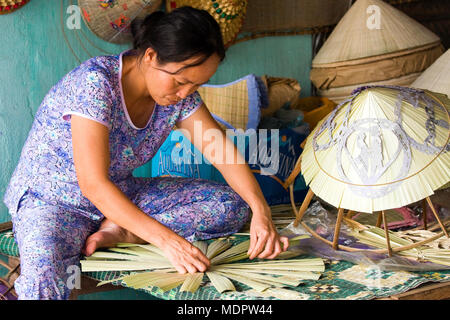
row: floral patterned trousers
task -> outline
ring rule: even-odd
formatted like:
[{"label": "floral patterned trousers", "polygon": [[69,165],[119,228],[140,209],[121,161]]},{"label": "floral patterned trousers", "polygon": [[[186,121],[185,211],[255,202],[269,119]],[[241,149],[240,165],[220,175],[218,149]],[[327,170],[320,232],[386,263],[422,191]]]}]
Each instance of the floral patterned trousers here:
[{"label": "floral patterned trousers", "polygon": [[[68,280],[72,273],[68,271],[71,266],[79,266],[81,251],[88,236],[98,230],[101,221],[95,221],[77,212],[76,208],[49,205],[37,199],[27,192],[21,199],[18,212],[12,217],[15,235],[19,248],[21,263],[21,274],[14,284],[20,299],[68,299],[71,289]],[[249,207],[241,197],[226,184],[202,179],[170,177],[158,177],[154,178],[134,178],[136,190],[131,200],[144,212],[189,241],[210,239],[228,235],[237,232],[246,222],[249,216]]]}]

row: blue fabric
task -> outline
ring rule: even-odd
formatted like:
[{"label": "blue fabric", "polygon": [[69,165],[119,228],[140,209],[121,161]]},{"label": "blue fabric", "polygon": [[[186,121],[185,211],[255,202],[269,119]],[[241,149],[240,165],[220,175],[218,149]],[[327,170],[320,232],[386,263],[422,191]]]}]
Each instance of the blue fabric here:
[{"label": "blue fabric", "polygon": [[[219,171],[207,161],[199,151],[190,142],[187,138],[178,131],[173,131],[158,151],[152,163],[152,177],[165,175],[198,178],[222,182],[226,182]],[[260,172],[268,168],[259,161],[256,161],[250,156],[249,137],[246,137],[245,144],[245,158],[254,174],[258,182],[269,205],[283,204],[290,203],[289,189],[284,189],[280,182],[284,182],[291,172],[295,165],[295,163],[302,151],[300,145],[307,136],[306,134],[300,134],[291,129],[282,129],[278,131],[279,159],[279,165],[275,173],[267,175]],[[301,175],[299,175],[294,184],[294,196],[295,202],[301,202],[306,195],[307,187]],[[269,150],[273,145],[271,141],[272,137],[271,130],[267,130],[267,137],[260,136],[260,132],[254,131],[257,136],[257,143],[263,146],[268,146]],[[186,151],[189,161],[181,161],[178,163],[173,162],[173,153],[180,153],[183,157]],[[238,138],[234,136],[234,143],[237,144]]]},{"label": "blue fabric", "polygon": [[[285,204],[290,203],[289,189],[285,189],[282,184],[288,177],[292,171],[298,158],[303,150],[300,145],[307,137],[307,135],[298,133],[290,128],[277,130],[267,130],[267,136],[263,135],[261,129],[257,135],[258,143],[258,161],[254,161],[249,153],[248,138],[246,142],[246,159],[249,163],[250,168],[253,172],[269,205]],[[260,149],[259,145],[266,146],[269,150],[269,155],[276,146],[274,139],[278,139],[278,146],[279,154],[278,167],[273,167],[272,169],[268,169],[269,166],[259,157],[263,156],[264,150]],[[297,203],[302,201],[306,195],[307,191],[307,187],[302,176],[300,174],[295,181],[294,186],[294,201]],[[277,172],[270,172],[275,169]],[[225,181],[223,179],[218,181]]]}]

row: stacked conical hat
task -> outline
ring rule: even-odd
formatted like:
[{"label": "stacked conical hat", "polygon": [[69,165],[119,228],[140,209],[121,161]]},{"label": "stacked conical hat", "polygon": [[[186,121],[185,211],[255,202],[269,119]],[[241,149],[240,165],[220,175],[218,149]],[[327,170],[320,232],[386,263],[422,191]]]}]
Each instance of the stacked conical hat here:
[{"label": "stacked conical hat", "polygon": [[411,85],[411,87],[419,88],[441,93],[445,94],[450,97],[450,48],[414,81]]},{"label": "stacked conical hat", "polygon": [[360,87],[315,127],[307,139],[302,155],[301,164],[302,175],[314,194],[337,208],[369,213],[401,207],[428,197],[450,181],[450,119],[449,115],[450,101],[446,95],[413,88],[390,86]]},{"label": "stacked conical hat", "polygon": [[78,4],[81,9],[83,18],[86,24],[91,31],[103,40],[114,43],[124,43],[131,42],[132,38],[130,24],[136,18],[142,18],[161,7],[162,0],[135,0],[131,1],[123,0],[78,0]]},{"label": "stacked conical hat", "polygon": [[343,17],[312,61],[311,80],[318,89],[320,95],[330,98],[336,102],[340,102],[356,88],[362,85],[409,85],[444,52],[439,37],[422,25],[395,8],[381,0],[358,0]]}]

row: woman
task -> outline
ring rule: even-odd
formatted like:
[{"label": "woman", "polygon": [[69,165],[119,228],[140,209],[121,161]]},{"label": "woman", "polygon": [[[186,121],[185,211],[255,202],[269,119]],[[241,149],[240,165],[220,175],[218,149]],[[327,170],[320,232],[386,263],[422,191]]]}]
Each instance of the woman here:
[{"label": "woman", "polygon": [[[206,180],[168,177],[150,178],[134,178],[131,172],[152,158],[175,125],[189,133],[193,144],[203,152],[210,142],[202,140],[207,129],[221,129],[211,116],[196,90],[214,74],[225,55],[219,25],[206,11],[185,7],[169,13],[155,12],[142,21],[133,22],[134,49],[117,56],[104,56],[92,58],[73,70],[50,90],[40,107],[5,195],[5,201],[11,213],[21,259],[21,275],[17,280],[15,286],[20,299],[67,299],[71,291],[67,285],[68,267],[79,264],[80,254],[91,255],[97,248],[111,246],[118,242],[147,242],[159,246],[179,273],[206,271],[210,262],[201,251],[190,243],[194,240],[216,238],[234,233],[243,227],[252,209],[250,258],[274,258],[288,247],[287,238],[279,236],[271,220],[271,212],[254,177],[246,164],[227,164],[223,161],[209,159],[222,174],[229,185]],[[222,133],[223,153],[237,152],[236,147]],[[194,122],[201,122],[203,133],[194,135]]]}]

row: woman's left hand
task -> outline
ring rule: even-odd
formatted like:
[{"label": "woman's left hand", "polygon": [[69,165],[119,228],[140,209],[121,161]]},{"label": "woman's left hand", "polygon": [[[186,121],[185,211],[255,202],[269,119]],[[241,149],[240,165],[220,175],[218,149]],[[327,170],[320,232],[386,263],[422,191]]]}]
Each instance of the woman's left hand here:
[{"label": "woman's left hand", "polygon": [[278,233],[271,219],[270,208],[267,208],[268,212],[253,214],[250,229],[250,244],[248,252],[249,258],[253,259],[256,257],[260,258],[273,259],[279,255],[282,252],[286,251],[289,245],[289,241],[287,237],[281,236]]}]

